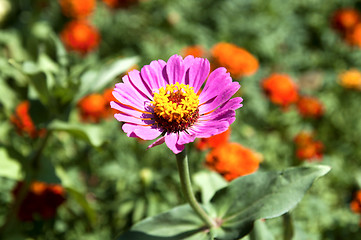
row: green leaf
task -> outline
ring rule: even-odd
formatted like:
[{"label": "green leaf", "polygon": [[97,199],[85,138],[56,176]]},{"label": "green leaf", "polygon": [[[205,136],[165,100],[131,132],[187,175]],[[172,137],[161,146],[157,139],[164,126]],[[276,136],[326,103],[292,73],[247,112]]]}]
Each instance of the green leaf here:
[{"label": "green leaf", "polygon": [[138,57],[129,57],[131,58],[120,59],[107,63],[100,68],[102,69],[92,69],[86,72],[82,75],[80,80],[81,84],[80,89],[77,95],[74,100],[76,102],[81,98],[90,93],[97,92],[101,90],[118,76],[133,66],[138,62]]},{"label": "green leaf", "polygon": [[95,147],[100,147],[105,141],[103,133],[104,130],[100,126],[96,125],[86,124],[68,123],[56,120],[50,124],[49,127],[50,130],[59,131],[63,131],[67,132],[73,136],[80,139],[85,141]]},{"label": "green leaf", "polygon": [[218,190],[226,186],[227,186],[227,184],[226,180],[218,174],[214,172],[208,171],[204,171],[198,173],[193,176],[194,184],[195,184],[200,187],[201,192],[202,202],[205,203],[209,202],[212,197],[215,193]]},{"label": "green leaf", "polygon": [[120,236],[117,240],[145,240],[143,239],[152,240],[179,240],[183,239],[192,240],[207,240],[212,239],[209,232],[205,231],[204,224],[200,219],[188,205],[182,205],[171,210],[153,217],[148,218],[136,224],[132,227],[130,231]]},{"label": "green leaf", "polygon": [[222,220],[221,228],[215,230],[217,239],[230,240],[240,238],[249,233],[255,220],[263,218],[271,218],[279,216],[287,212],[296,206],[306,192],[317,178],[326,174],[331,168],[327,166],[312,166],[306,167],[291,168],[284,171],[276,172],[258,172],[247,176],[241,177],[233,181],[226,187],[218,191],[211,200],[211,205],[216,213],[216,217]]},{"label": "green leaf", "polygon": [[273,240],[275,239],[272,234],[267,227],[265,222],[262,220],[258,220],[254,222],[254,226],[252,231],[249,236],[250,238],[250,240]]},{"label": "green leaf", "polygon": [[5,148],[0,148],[0,177],[3,177],[15,180],[19,180],[23,178],[23,175],[21,170],[21,166],[19,162],[9,156],[9,155]]}]

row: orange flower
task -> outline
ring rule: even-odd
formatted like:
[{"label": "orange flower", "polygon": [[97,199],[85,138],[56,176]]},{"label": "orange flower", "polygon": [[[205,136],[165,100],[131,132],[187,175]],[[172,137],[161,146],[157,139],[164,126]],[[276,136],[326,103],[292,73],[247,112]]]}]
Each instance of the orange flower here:
[{"label": "orange flower", "polygon": [[213,136],[208,138],[202,138],[197,141],[195,145],[198,150],[204,150],[210,148],[215,148],[223,144],[228,142],[230,134],[230,127],[228,130],[224,132]]},{"label": "orange flower", "polygon": [[275,104],[281,105],[282,107],[286,107],[293,103],[297,101],[299,96],[298,91],[298,87],[292,80],[288,75],[275,73],[270,76],[262,81],[262,86],[265,92],[272,102]]},{"label": "orange flower", "polygon": [[38,130],[35,126],[29,114],[29,110],[30,104],[28,101],[22,101],[16,108],[15,112],[10,118],[11,123],[15,126],[18,133],[18,134],[22,135],[27,134],[30,138],[34,138],[39,137],[44,135],[46,129],[42,129]]},{"label": "orange flower", "polygon": [[361,47],[361,23],[358,23],[353,29],[347,32],[346,37],[346,41],[350,44],[359,47]]},{"label": "orange flower", "polygon": [[103,0],[103,1],[108,7],[116,9],[117,8],[126,8],[134,4],[138,3],[139,0]]},{"label": "orange flower", "polygon": [[[57,184],[49,184],[42,182],[35,181],[30,184],[29,189],[21,203],[19,210],[17,214],[18,218],[22,221],[33,221],[35,216],[39,216],[45,219],[50,219],[54,217],[56,213],[57,208],[65,201],[65,192],[62,186]],[[24,182],[18,182],[12,192],[15,199],[18,197],[23,186]]]},{"label": "orange flower", "polygon": [[230,181],[238,177],[250,174],[254,172],[259,168],[259,164],[262,160],[262,155],[251,150],[237,143],[227,143],[219,146],[213,149],[206,157],[206,164],[207,166],[221,174],[226,180]]},{"label": "orange flower", "polygon": [[230,73],[233,77],[238,78],[244,76],[248,76],[254,74],[258,70],[259,66],[258,60],[254,56],[244,49],[237,46],[229,43],[222,42],[217,44],[213,47],[211,51],[213,59],[213,63],[217,66],[225,67]]},{"label": "orange flower", "polygon": [[350,206],[351,210],[355,213],[361,214],[361,190],[358,190],[355,195],[352,201],[351,200]]},{"label": "orange flower", "polygon": [[361,73],[359,70],[355,69],[351,69],[339,75],[339,84],[345,88],[352,89],[361,90]]},{"label": "orange flower", "polygon": [[358,11],[354,9],[350,8],[344,8],[346,9],[341,9],[335,12],[332,18],[332,24],[334,28],[344,33],[347,31],[352,29],[360,20],[360,15]]},{"label": "orange flower", "polygon": [[204,57],[206,52],[204,48],[202,46],[198,45],[192,45],[194,46],[189,46],[183,49],[182,50],[181,52],[183,57],[185,57],[189,55],[191,55],[195,57]]},{"label": "orange flower", "polygon": [[68,23],[62,31],[60,35],[63,42],[68,49],[69,50],[78,52],[83,55],[93,50],[99,46],[100,36],[96,28],[95,28],[85,21],[75,20],[77,21],[72,21]]},{"label": "orange flower", "polygon": [[305,132],[300,132],[294,139],[294,141],[296,145],[296,156],[301,160],[314,161],[316,160],[320,161],[322,159],[324,146],[322,142],[314,140],[313,134]]},{"label": "orange flower", "polygon": [[83,1],[75,0],[59,0],[59,3],[61,7],[61,9],[64,15],[68,17],[80,19],[78,18],[84,18],[88,16],[94,11],[96,4],[96,0],[81,0]]},{"label": "orange flower", "polygon": [[80,112],[81,117],[83,121],[98,122],[107,115],[107,104],[108,104],[103,95],[99,94],[90,94],[79,101],[78,105]]},{"label": "orange flower", "polygon": [[323,106],[321,102],[316,98],[307,96],[301,96],[298,101],[297,103],[297,107],[300,114],[305,117],[312,117],[316,118],[322,116],[323,114]]}]

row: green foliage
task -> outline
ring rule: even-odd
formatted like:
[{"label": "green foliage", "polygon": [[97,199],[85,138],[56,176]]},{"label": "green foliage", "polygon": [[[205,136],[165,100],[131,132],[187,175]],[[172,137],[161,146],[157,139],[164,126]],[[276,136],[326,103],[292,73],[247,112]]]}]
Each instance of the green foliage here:
[{"label": "green foliage", "polygon": [[[143,220],[132,227],[130,231],[121,236],[118,240],[127,239],[209,239],[231,240],[238,239],[248,234],[252,229],[253,224],[257,219],[277,217],[287,212],[297,204],[311,185],[315,179],[326,174],[330,169],[325,166],[317,166],[313,167],[303,167],[290,169],[280,172],[259,172],[234,180],[227,186],[217,191],[209,202],[205,205],[211,217],[216,220],[219,226],[214,228],[208,229],[191,208],[188,205],[175,208],[165,213]],[[254,234],[259,236],[264,229],[260,230],[264,226],[257,226]]]}]

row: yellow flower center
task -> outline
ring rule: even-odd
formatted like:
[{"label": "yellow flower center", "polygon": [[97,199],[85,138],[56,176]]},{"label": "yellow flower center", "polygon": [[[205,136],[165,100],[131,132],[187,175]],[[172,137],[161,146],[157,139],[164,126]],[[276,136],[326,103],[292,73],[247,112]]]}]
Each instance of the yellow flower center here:
[{"label": "yellow flower center", "polygon": [[158,126],[169,132],[177,132],[182,131],[186,129],[192,125],[199,117],[199,113],[198,109],[199,103],[198,95],[194,92],[193,87],[183,84],[179,84],[178,82],[174,84],[169,84],[159,89],[159,93],[154,93],[154,99],[151,103],[154,109],[154,119]]}]

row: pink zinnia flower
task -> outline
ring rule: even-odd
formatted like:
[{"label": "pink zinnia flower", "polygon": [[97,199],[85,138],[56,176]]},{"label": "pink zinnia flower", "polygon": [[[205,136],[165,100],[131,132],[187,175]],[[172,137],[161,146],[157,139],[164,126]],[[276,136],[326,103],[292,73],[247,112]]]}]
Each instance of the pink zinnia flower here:
[{"label": "pink zinnia flower", "polygon": [[[188,56],[183,60],[181,56],[173,55],[166,63],[162,60],[154,61],[143,67],[141,71],[133,70],[123,77],[123,83],[116,84],[113,93],[118,102],[112,101],[110,106],[120,112],[114,115],[118,121],[124,122],[122,129],[130,137],[136,137],[145,140],[152,140],[162,136],[148,147],[149,148],[165,143],[176,154],[182,152],[185,144],[192,142],[197,138],[206,138],[224,132],[235,119],[235,110],[241,107],[242,97],[231,98],[240,87],[239,83],[234,82],[225,68],[218,68],[210,73],[210,62],[206,59]],[[204,88],[199,92],[205,80]]]}]

